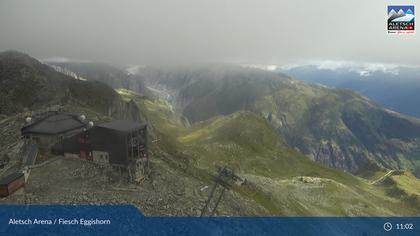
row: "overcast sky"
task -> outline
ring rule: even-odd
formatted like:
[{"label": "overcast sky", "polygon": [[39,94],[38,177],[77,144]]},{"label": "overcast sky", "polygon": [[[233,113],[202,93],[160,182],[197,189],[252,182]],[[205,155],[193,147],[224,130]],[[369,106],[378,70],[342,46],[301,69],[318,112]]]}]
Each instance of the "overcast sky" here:
[{"label": "overcast sky", "polygon": [[[38,58],[63,57],[122,64],[188,63],[195,62],[226,62],[282,65],[317,60],[331,60],[404,64],[420,64],[420,31],[415,35],[386,35],[387,0],[287,0],[132,0],[0,0],[0,51],[12,49],[22,51]],[[417,2],[393,0],[393,3]]]}]

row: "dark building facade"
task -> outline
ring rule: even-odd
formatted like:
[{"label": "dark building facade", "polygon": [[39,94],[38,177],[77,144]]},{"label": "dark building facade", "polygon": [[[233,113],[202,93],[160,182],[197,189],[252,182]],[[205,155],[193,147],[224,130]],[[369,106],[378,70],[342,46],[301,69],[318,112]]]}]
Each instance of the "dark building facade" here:
[{"label": "dark building facade", "polygon": [[54,146],[52,151],[56,154],[61,154],[67,156],[76,156],[93,161],[98,164],[116,166],[126,168],[131,172],[139,174],[139,170],[143,169],[148,163],[147,136],[147,125],[123,120],[117,120],[110,122],[96,125],[89,129],[71,137],[63,140]]}]

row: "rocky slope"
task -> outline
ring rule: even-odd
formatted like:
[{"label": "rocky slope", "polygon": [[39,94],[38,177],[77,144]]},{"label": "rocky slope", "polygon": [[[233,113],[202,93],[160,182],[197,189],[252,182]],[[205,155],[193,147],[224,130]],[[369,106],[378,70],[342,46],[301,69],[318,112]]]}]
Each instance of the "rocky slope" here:
[{"label": "rocky slope", "polygon": [[345,64],[342,68],[336,68],[332,69],[324,68],[318,68],[321,66],[309,65],[302,65],[282,71],[297,79],[314,83],[317,83],[332,87],[350,89],[358,92],[368,97],[372,100],[384,107],[402,113],[420,118],[420,108],[418,105],[420,102],[420,96],[418,91],[420,90],[420,67],[416,66],[392,66],[390,69],[385,66],[377,68],[373,71],[369,71],[368,67],[355,70],[355,68],[346,68]]},{"label": "rocky slope", "polygon": [[[127,101],[133,101],[145,115],[154,132],[150,146],[151,166],[151,175],[139,185],[127,184],[125,175],[77,158],[60,158],[38,168],[33,169],[25,188],[9,197],[0,199],[0,203],[41,204],[135,204],[145,215],[199,215],[210,189],[205,187],[213,185],[209,174],[214,173],[216,164],[232,166],[242,178],[246,178],[246,183],[226,192],[217,210],[216,215],[260,216],[267,215],[418,215],[417,193],[406,187],[406,183],[414,177],[408,176],[401,181],[397,180],[393,185],[401,184],[397,191],[404,194],[395,195],[395,188],[391,186],[374,186],[367,181],[342,172],[321,166],[288,147],[272,128],[266,119],[251,112],[241,112],[213,118],[189,127],[180,120],[171,106],[164,100],[149,98],[127,90],[118,90],[119,94]],[[80,112],[95,120],[114,118],[88,108],[75,105],[68,105],[64,107],[72,112]],[[15,120],[19,118],[19,114],[9,116],[0,122],[0,129],[9,131],[10,136],[16,133]],[[10,158],[12,163],[19,164],[19,155]],[[49,160],[50,156],[40,156],[37,162]]]},{"label": "rocky slope", "polygon": [[[252,112],[237,112],[224,116],[217,116],[202,122],[198,122],[189,127],[183,125],[181,121],[176,119],[173,108],[165,100],[147,98],[126,90],[119,90],[119,93],[127,99],[133,99],[141,109],[147,112],[150,124],[154,127],[156,134],[156,140],[154,144],[153,157],[159,159],[187,175],[210,185],[208,174],[214,172],[215,166],[227,165],[234,168],[237,174],[246,179],[246,183],[229,191],[236,198],[223,200],[226,205],[232,200],[236,200],[246,214],[257,211],[261,215],[373,215],[416,214],[416,209],[419,205],[419,195],[406,186],[407,181],[420,182],[413,176],[404,177],[404,181],[397,181],[388,186],[371,184],[371,179],[365,180],[321,165],[290,148],[285,142],[272,128],[268,121],[262,117]],[[401,195],[393,195],[393,191],[399,191]],[[377,172],[378,176],[384,176],[387,172],[381,173]]]},{"label": "rocky slope", "polygon": [[153,95],[148,89],[144,83],[143,79],[140,75],[131,73],[120,67],[106,64],[102,63],[86,62],[62,62],[46,61],[47,64],[56,67],[59,71],[63,71],[77,78],[100,81],[116,89],[121,88],[128,89],[147,96],[151,96]]},{"label": "rocky slope", "polygon": [[82,114],[95,123],[102,121],[108,121],[112,119],[129,119],[144,122],[146,121],[145,116],[133,101],[125,101],[120,95],[107,85],[97,81],[88,81],[78,80],[58,72],[46,65],[27,55],[14,51],[0,52],[0,130],[2,134],[0,137],[0,161],[9,160],[8,164],[0,171],[0,175],[20,167],[20,148],[22,144],[20,137],[20,129],[25,122],[25,116],[31,115],[34,112],[43,112],[50,109],[58,109],[76,114]]},{"label": "rocky slope", "polygon": [[15,51],[0,52],[0,95],[2,98],[0,102],[0,114],[10,115],[29,110],[41,110],[51,106],[62,106],[71,104],[76,106],[87,107],[101,113],[111,116],[138,120],[142,119],[133,103],[127,103],[111,88],[102,82],[78,80],[61,73],[29,56]]},{"label": "rocky slope", "polygon": [[243,110],[251,111],[266,118],[272,125],[285,139],[289,145],[322,164],[347,171],[356,174],[366,175],[381,168],[408,169],[419,175],[420,132],[420,120],[404,116],[381,108],[369,100],[349,90],[333,89],[294,80],[287,76],[255,69],[230,66],[208,66],[193,68],[172,68],[160,69],[146,68],[139,72],[146,80],[147,85],[169,94],[169,100],[179,112],[183,114],[192,123],[202,121],[218,115],[224,115]]}]

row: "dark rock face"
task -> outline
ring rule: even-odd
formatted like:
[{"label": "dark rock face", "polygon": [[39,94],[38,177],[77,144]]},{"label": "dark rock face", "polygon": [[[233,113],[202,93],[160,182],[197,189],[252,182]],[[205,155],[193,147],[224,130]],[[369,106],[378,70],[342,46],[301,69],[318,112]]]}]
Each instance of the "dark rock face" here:
[{"label": "dark rock face", "polygon": [[131,90],[146,96],[152,96],[152,92],[147,88],[144,82],[144,78],[140,75],[132,74],[127,73],[124,69],[115,66],[104,64],[99,63],[83,62],[48,62],[48,64],[56,68],[60,71],[65,71],[69,74],[85,79],[89,80],[93,80],[102,82],[115,89],[123,88]]},{"label": "dark rock face", "polygon": [[35,59],[21,53],[12,51],[0,53],[0,98],[0,114],[12,114],[21,112],[27,109],[32,110],[40,109],[55,105],[76,104],[74,105],[90,108],[105,115],[121,118],[140,120],[145,119],[139,116],[139,111],[135,103],[131,103],[127,104],[115,90],[103,83],[98,81],[82,81],[58,72],[49,66],[41,63]]},{"label": "dark rock face", "polygon": [[347,150],[342,150],[341,148],[330,143],[324,144],[319,144],[318,150],[314,156],[314,160],[326,166],[332,167],[334,168],[343,170],[347,172],[353,173],[357,173],[362,168],[363,164],[365,164],[370,161],[366,158],[358,158],[353,154],[358,154]]}]

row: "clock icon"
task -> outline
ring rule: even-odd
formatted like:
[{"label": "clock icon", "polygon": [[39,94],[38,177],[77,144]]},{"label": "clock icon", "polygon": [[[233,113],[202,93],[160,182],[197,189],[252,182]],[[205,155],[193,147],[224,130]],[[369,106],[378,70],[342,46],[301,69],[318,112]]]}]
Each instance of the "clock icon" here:
[{"label": "clock icon", "polygon": [[389,231],[392,230],[392,224],[388,222],[386,223],[385,223],[383,227],[385,231]]}]

